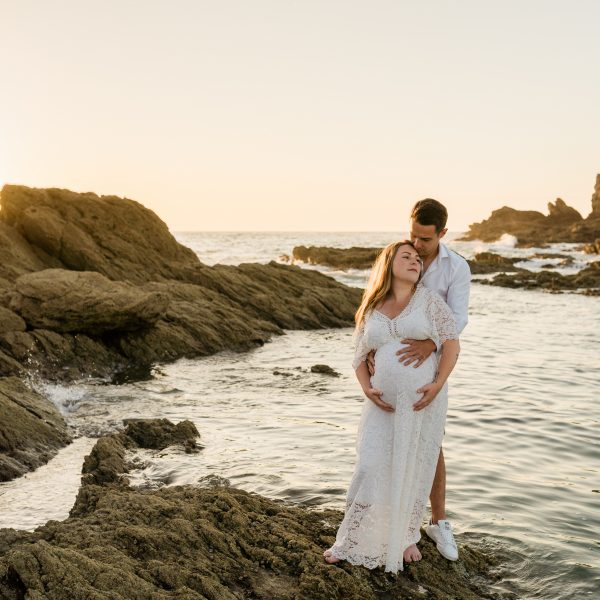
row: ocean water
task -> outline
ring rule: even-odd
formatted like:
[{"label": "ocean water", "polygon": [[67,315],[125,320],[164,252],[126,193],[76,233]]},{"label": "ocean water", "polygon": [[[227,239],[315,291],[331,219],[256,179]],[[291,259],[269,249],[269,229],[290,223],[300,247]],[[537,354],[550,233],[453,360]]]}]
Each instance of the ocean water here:
[{"label": "ocean water", "polygon": [[[459,539],[507,555],[507,572],[498,589],[516,592],[519,598],[600,598],[600,298],[499,288],[473,283],[469,323],[461,338],[462,354],[450,381],[450,405],[444,445],[448,475],[447,508]],[[132,483],[144,488],[185,483],[201,484],[220,477],[241,488],[304,505],[342,508],[354,461],[356,428],[363,401],[351,367],[351,328],[289,332],[248,353],[225,352],[209,357],[157,366],[148,380],[118,385],[88,380],[65,386],[37,381],[33,383],[57,404],[80,438],[44,467],[16,481],[0,485],[0,526],[31,529],[47,520],[65,518],[73,502],[82,459],[96,436],[120,428],[124,417],[165,417],[175,421],[191,419],[199,429],[204,450],[192,455],[177,451],[137,453]],[[379,246],[404,235],[380,233],[178,233],[175,237],[195,250],[205,264],[288,260],[294,245]],[[561,272],[580,268],[591,259],[569,244],[542,249],[517,249],[509,236],[495,244],[448,242],[467,258],[484,249],[521,258],[525,267],[540,268],[539,252],[564,253],[575,260]],[[364,286],[366,271],[339,272],[318,268],[350,285]],[[334,377],[310,373],[310,365],[327,363],[341,375]]]}]

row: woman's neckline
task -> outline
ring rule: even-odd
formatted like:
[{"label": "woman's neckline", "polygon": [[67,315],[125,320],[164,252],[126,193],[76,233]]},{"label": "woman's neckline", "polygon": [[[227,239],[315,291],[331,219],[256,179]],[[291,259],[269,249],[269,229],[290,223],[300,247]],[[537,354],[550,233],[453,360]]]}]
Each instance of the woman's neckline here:
[{"label": "woman's neckline", "polygon": [[393,317],[390,317],[378,309],[374,308],[373,311],[379,314],[388,320],[393,321],[397,319],[401,316],[406,313],[406,312],[413,302],[422,284],[418,283],[407,304],[398,314]]}]

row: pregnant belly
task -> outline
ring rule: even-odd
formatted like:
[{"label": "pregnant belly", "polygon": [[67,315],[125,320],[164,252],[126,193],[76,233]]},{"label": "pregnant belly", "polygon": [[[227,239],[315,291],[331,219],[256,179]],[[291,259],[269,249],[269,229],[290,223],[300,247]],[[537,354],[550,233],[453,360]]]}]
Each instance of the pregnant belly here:
[{"label": "pregnant belly", "polygon": [[388,398],[388,402],[394,397],[401,388],[414,391],[423,385],[432,382],[435,376],[437,364],[435,354],[431,354],[418,368],[414,368],[414,363],[408,366],[404,365],[396,354],[397,351],[407,346],[399,341],[390,341],[378,349],[375,354],[375,373],[371,379],[371,383],[373,387],[381,389]]}]

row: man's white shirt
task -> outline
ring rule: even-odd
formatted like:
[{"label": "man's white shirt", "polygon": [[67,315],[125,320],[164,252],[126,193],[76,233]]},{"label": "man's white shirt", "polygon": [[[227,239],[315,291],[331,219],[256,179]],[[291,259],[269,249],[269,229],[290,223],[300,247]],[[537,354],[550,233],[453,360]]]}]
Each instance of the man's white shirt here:
[{"label": "man's white shirt", "polygon": [[470,268],[467,261],[455,252],[447,248],[444,244],[440,243],[438,254],[425,272],[421,280],[422,284],[436,292],[444,299],[453,312],[456,320],[457,332],[460,334],[468,322],[468,310],[471,275]]}]

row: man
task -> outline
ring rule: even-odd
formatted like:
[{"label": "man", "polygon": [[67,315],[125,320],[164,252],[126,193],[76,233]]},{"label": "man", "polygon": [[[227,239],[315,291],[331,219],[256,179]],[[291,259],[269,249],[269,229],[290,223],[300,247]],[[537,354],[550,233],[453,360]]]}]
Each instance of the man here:
[{"label": "man", "polygon": [[[458,334],[462,332],[468,321],[468,307],[471,275],[469,266],[466,260],[445,246],[440,240],[446,235],[447,209],[436,200],[428,198],[415,203],[410,216],[410,238],[423,262],[423,274],[421,281],[424,285],[436,292],[445,300],[454,313]],[[450,524],[446,517],[445,506],[446,474],[443,451],[441,448],[430,498],[432,514],[431,520],[426,529],[427,535],[435,541],[441,554],[449,560],[458,560],[458,551]],[[418,367],[438,348],[432,339],[424,340],[402,339],[407,346],[397,352],[400,362]],[[368,359],[369,371],[374,374],[374,360],[372,352]]]}]

